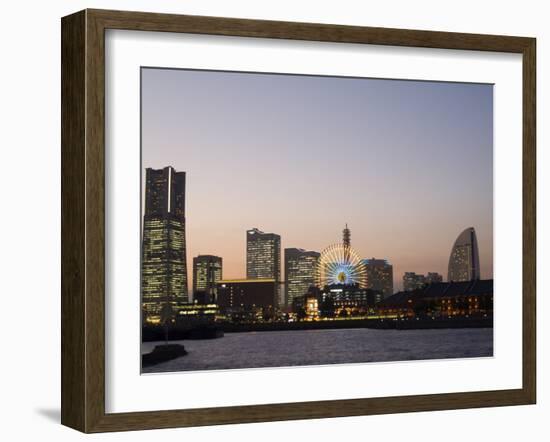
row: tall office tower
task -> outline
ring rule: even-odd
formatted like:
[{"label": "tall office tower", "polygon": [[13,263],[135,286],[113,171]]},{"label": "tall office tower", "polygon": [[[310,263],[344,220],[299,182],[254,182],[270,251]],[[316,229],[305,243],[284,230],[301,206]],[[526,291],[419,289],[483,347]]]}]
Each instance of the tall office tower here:
[{"label": "tall office tower", "polygon": [[291,306],[294,299],[298,297],[303,296],[307,293],[310,286],[315,285],[316,271],[320,253],[313,251],[306,251],[302,249],[294,248],[285,248],[284,253],[285,281],[285,288],[284,305]]},{"label": "tall office tower", "polygon": [[427,284],[438,283],[444,282],[443,281],[443,276],[440,274],[436,272],[428,272],[426,276],[425,280]]},{"label": "tall office tower", "polygon": [[448,282],[457,282],[475,280],[480,279],[480,268],[478,246],[475,230],[473,227],[469,227],[460,234],[456,240],[451,251],[448,268]]},{"label": "tall office tower", "polygon": [[363,260],[367,274],[367,288],[382,293],[384,298],[391,296],[393,293],[393,266],[385,259],[380,259],[372,258]]},{"label": "tall office tower", "polygon": [[272,233],[265,233],[255,228],[247,231],[247,264],[246,271],[247,279],[273,279],[278,283],[281,279],[281,241],[279,235]]},{"label": "tall office tower", "polygon": [[426,280],[425,276],[421,274],[417,274],[414,272],[405,272],[403,277],[403,281],[404,291],[411,291],[422,288],[426,284]]},{"label": "tall office tower", "polygon": [[145,199],[143,226],[141,284],[142,294],[142,307],[146,317],[150,320],[158,320],[162,309],[166,304],[173,307],[179,303],[188,301],[188,288],[185,231],[185,172],[176,172],[171,166],[156,170],[151,168],[146,168]]},{"label": "tall office tower", "polygon": [[284,293],[281,283],[281,240],[279,235],[272,233],[265,233],[255,228],[247,231],[247,260],[246,271],[247,279],[275,279],[275,297],[276,301],[275,303],[277,307],[284,307]]},{"label": "tall office tower", "polygon": [[217,291],[217,284],[222,278],[222,258],[217,256],[209,255],[200,255],[193,258],[193,295],[195,301],[199,300],[198,297],[204,298],[201,303],[207,303],[211,302],[215,299]]}]

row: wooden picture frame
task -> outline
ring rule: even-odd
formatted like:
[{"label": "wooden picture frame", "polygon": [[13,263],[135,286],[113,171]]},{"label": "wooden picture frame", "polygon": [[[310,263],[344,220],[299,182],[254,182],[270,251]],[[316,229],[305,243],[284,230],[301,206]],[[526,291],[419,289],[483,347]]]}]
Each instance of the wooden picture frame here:
[{"label": "wooden picture frame", "polygon": [[[535,301],[536,279],[536,68],[536,42],[534,38],[347,26],[99,10],[85,10],[62,18],[62,366],[62,424],[84,432],[97,432],[333,417],[528,404],[536,403],[536,318]],[[523,56],[523,380],[520,389],[308,402],[109,414],[105,412],[105,159],[105,29],[116,29],[316,41],[517,53]]]}]

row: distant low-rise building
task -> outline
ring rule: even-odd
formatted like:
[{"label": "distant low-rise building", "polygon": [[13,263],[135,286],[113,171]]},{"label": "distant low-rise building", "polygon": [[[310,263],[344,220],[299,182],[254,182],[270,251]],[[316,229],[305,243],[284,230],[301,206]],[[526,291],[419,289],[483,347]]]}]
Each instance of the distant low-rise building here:
[{"label": "distant low-rise building", "polygon": [[426,277],[422,274],[417,274],[414,272],[405,272],[403,276],[403,287],[404,291],[412,291],[423,287],[426,283]]},{"label": "distant low-rise building", "polygon": [[489,280],[478,280],[459,282],[433,283],[416,290],[399,292],[377,304],[376,309],[378,315],[384,317],[412,318],[417,317],[460,317],[493,316],[493,279]]},{"label": "distant low-rise building", "polygon": [[440,274],[436,272],[428,272],[425,278],[426,285],[427,284],[429,284],[443,282],[443,276]]}]

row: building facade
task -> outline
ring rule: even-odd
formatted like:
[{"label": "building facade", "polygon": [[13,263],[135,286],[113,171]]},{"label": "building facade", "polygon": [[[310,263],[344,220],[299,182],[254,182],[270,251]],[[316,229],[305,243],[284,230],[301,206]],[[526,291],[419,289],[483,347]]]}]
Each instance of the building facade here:
[{"label": "building facade", "polygon": [[261,309],[273,309],[276,303],[277,283],[274,278],[267,278],[263,279],[241,279],[221,280],[218,284],[218,304],[225,313],[230,312],[245,311],[256,308]]},{"label": "building facade", "polygon": [[372,258],[363,260],[367,274],[367,288],[382,293],[384,297],[390,297],[393,293],[393,266],[385,259],[380,259]]},{"label": "building facade", "polygon": [[480,279],[480,267],[478,245],[476,233],[474,227],[469,227],[460,234],[456,240],[452,248],[449,260],[448,271],[448,282],[454,281],[458,282],[475,280]]},{"label": "building facade", "polygon": [[275,279],[277,282],[281,280],[281,239],[279,235],[272,233],[265,233],[255,228],[247,231],[247,242],[246,257],[247,261],[246,270],[247,279]]},{"label": "building facade", "polygon": [[377,314],[382,317],[419,318],[491,318],[493,314],[493,280],[476,280],[461,282],[433,283],[413,292],[399,292],[384,300],[376,306]]},{"label": "building facade", "polygon": [[[383,296],[382,292],[369,289],[364,289],[357,286],[343,285],[333,285],[324,288],[321,292],[321,308],[329,310],[331,303],[334,307],[334,316],[338,317],[359,316],[366,316],[371,312],[375,305],[383,300]],[[328,311],[324,311],[324,316]]]},{"label": "building facade", "polygon": [[217,304],[213,303],[188,303],[179,305],[177,309],[176,323],[188,323],[199,322],[208,323],[214,321],[219,313],[219,308]]},{"label": "building facade", "polygon": [[217,291],[217,284],[222,278],[222,258],[214,255],[200,255],[193,258],[193,295],[195,300],[199,297],[205,297],[200,299],[200,303],[213,302],[215,299]]},{"label": "building facade", "polygon": [[422,274],[417,274],[414,272],[405,272],[403,276],[403,291],[413,291],[422,288],[426,283],[426,277]]},{"label": "building facade", "polygon": [[315,284],[316,272],[320,253],[313,251],[306,251],[302,249],[294,248],[285,248],[284,253],[285,283],[285,289],[284,306],[291,306],[294,298],[305,295],[310,287]]},{"label": "building facade", "polygon": [[443,282],[443,276],[440,274],[436,272],[428,272],[426,276],[425,280],[427,284],[438,283]]},{"label": "building facade", "polygon": [[[296,315],[297,319],[306,319],[341,318],[350,317],[367,316],[373,312],[376,305],[383,300],[383,293],[374,290],[362,288],[357,285],[335,284],[326,286],[322,290],[312,286],[307,294],[294,298],[292,304],[292,312]],[[317,302],[311,303],[314,298]],[[318,311],[315,313],[312,306]]]},{"label": "building facade", "polygon": [[188,302],[188,289],[185,230],[185,172],[177,172],[171,167],[167,167],[158,170],[146,168],[145,191],[145,203],[143,223],[141,281],[142,308],[146,320],[160,320],[160,313],[163,307],[174,307],[181,302]]}]

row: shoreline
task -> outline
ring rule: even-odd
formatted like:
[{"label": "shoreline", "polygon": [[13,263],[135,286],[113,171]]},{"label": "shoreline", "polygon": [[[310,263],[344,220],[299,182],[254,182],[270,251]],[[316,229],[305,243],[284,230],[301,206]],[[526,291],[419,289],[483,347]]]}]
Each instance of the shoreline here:
[{"label": "shoreline", "polygon": [[[211,339],[222,338],[225,333],[265,332],[278,331],[296,331],[338,329],[348,329],[365,328],[383,330],[415,330],[446,329],[487,328],[493,328],[493,317],[484,318],[408,319],[349,319],[345,320],[339,319],[328,321],[305,321],[286,323],[281,322],[246,324],[235,324],[222,322],[202,325],[198,327],[185,329],[179,328],[172,328],[168,334],[168,341],[188,339]],[[148,342],[164,340],[164,332],[161,327],[152,327],[142,328],[142,342]]]},{"label": "shoreline", "polygon": [[247,332],[292,331],[308,330],[345,329],[364,328],[386,330],[440,329],[475,328],[493,328],[493,318],[457,319],[406,319],[402,320],[386,319],[385,320],[375,319],[343,320],[282,323],[235,324],[223,324],[221,328],[225,333]]}]

